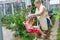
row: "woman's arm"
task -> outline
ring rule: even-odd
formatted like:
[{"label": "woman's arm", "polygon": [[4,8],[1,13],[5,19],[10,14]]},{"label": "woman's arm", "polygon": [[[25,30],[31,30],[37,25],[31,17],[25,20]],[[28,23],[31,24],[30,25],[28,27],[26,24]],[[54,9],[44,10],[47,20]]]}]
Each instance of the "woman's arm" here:
[{"label": "woman's arm", "polygon": [[41,13],[33,14],[28,15],[28,17],[34,17],[41,16],[44,12],[46,9],[47,8],[43,8],[40,12]]}]

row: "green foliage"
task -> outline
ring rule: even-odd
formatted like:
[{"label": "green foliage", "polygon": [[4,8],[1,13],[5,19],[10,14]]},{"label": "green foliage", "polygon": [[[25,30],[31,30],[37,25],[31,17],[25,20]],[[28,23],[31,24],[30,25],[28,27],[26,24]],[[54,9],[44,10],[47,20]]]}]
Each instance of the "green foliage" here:
[{"label": "green foliage", "polygon": [[15,36],[19,36],[17,35],[28,37],[29,35],[29,34],[26,30],[23,24],[23,22],[25,19],[25,11],[21,9],[20,8],[19,13],[12,15],[13,14],[8,14],[4,16],[3,16],[1,20],[3,24],[5,24],[7,29],[10,29],[15,31]]},{"label": "green foliage", "polygon": [[54,12],[55,16],[53,17],[55,17],[59,16],[59,25],[57,33],[57,40],[60,40],[60,9],[59,10],[56,8],[55,7]]},{"label": "green foliage", "polygon": [[56,14],[56,16],[59,16],[60,14],[60,9],[58,8],[54,8],[54,12],[53,10],[54,14]]},{"label": "green foliage", "polygon": [[54,24],[56,17],[59,16],[59,10],[56,8],[54,8],[53,11],[52,19],[50,20],[52,20],[52,24]]},{"label": "green foliage", "polygon": [[36,0],[31,0],[32,4],[31,12],[34,13],[35,13],[35,9],[34,2]]},{"label": "green foliage", "polygon": [[34,36],[33,32],[32,34],[29,35],[29,37],[25,37],[23,36],[24,37],[17,36],[19,37],[14,37],[13,40],[33,40]]},{"label": "green foliage", "polygon": [[[31,0],[32,5],[31,12],[34,13],[35,13],[35,9],[36,11],[35,7],[34,2],[36,0]],[[37,25],[37,18],[34,18],[34,24]]]},{"label": "green foliage", "polygon": [[[5,15],[1,18],[2,24],[5,24],[5,26],[8,29],[12,30],[12,31],[15,31],[14,36],[21,36],[21,38],[19,40],[24,40],[24,37],[25,39],[28,40],[28,39],[32,40],[32,38],[35,36],[29,34],[31,34],[27,32],[23,24],[23,22],[25,19],[26,16],[25,16],[26,10],[18,8],[17,13],[14,14],[13,16],[12,14],[7,14],[7,15]],[[32,10],[31,10],[33,14],[35,12],[35,7],[34,7],[34,0],[32,0]],[[27,38],[29,38],[27,39]]]}]

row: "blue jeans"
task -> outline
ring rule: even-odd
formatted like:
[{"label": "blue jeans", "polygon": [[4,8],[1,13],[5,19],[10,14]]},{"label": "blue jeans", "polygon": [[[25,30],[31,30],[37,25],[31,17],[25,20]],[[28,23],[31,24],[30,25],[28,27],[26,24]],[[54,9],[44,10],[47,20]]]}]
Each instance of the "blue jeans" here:
[{"label": "blue jeans", "polygon": [[50,25],[50,21],[47,17],[46,19],[47,19],[48,28]]}]

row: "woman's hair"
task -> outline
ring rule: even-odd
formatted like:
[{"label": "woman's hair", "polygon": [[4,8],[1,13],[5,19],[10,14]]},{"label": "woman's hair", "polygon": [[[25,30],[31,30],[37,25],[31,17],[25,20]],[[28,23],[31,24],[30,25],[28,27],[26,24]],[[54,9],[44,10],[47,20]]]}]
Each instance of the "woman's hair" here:
[{"label": "woman's hair", "polygon": [[34,4],[35,3],[37,2],[41,3],[41,0],[35,0]]}]

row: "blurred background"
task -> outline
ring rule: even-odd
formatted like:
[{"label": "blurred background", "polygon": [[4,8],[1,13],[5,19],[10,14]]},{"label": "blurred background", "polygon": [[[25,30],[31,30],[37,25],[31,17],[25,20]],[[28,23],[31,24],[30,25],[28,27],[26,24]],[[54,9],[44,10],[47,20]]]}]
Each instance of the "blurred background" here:
[{"label": "blurred background", "polygon": [[[0,40],[32,40],[34,37],[34,33],[31,34],[27,32],[23,24],[22,23],[25,19],[26,16],[25,16],[27,12],[28,8],[27,10],[27,5],[31,5],[31,9],[30,7],[31,10],[28,12],[35,13],[35,11],[34,0],[0,0],[0,27],[1,25],[0,30]],[[53,24],[51,27],[51,29],[55,28],[53,31],[56,29],[58,31],[55,32],[58,34],[55,35],[56,39],[56,40],[60,40],[60,0],[42,0],[43,5],[47,8],[49,14],[52,21],[52,25]],[[53,26],[55,25],[56,24],[58,23],[58,24],[57,28],[58,27],[57,29]],[[57,18],[58,18],[58,22],[57,21],[55,24],[56,19]],[[37,24],[37,20],[33,20],[36,22]],[[54,34],[54,33],[53,32],[53,34]]]}]

